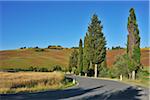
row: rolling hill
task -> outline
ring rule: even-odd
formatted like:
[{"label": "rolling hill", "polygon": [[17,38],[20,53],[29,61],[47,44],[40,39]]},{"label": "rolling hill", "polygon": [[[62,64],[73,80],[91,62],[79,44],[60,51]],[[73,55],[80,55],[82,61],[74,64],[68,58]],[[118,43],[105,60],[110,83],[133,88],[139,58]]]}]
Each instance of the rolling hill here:
[{"label": "rolling hill", "polygon": [[[70,52],[71,54],[72,49],[58,49],[60,50],[54,49],[44,49],[44,51],[37,51],[34,49],[18,49],[16,50],[10,50],[0,51],[0,69],[20,68],[28,68],[32,66],[35,67],[42,67],[49,68],[55,65],[59,65],[63,67],[63,68],[67,68],[68,66],[69,58]],[[111,66],[115,60],[116,56],[125,53],[125,50],[123,49],[119,49],[121,50],[108,50],[107,53],[107,63],[108,67],[112,67]],[[150,66],[149,63],[149,59],[150,49],[141,49],[141,61],[143,65],[147,67]]]},{"label": "rolling hill", "polygon": [[0,51],[0,69],[18,68],[28,68],[32,66],[33,67],[41,67],[50,68],[50,67],[55,65],[59,65],[63,67],[67,67],[70,53],[71,53],[71,50],[69,49],[58,50],[52,49],[44,49],[44,51],[37,51],[34,49],[25,49],[21,50],[19,49],[17,50],[12,50]]}]

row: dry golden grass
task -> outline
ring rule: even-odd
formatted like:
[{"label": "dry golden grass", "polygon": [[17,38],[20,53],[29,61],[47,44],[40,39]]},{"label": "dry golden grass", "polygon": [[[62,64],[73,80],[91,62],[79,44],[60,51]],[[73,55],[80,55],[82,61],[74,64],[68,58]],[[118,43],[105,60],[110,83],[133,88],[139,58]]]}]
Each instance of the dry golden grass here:
[{"label": "dry golden grass", "polygon": [[52,89],[60,88],[63,84],[62,83],[64,79],[64,74],[60,72],[18,72],[14,73],[4,72],[0,72],[0,94],[10,93],[25,92],[39,91],[43,90]]}]

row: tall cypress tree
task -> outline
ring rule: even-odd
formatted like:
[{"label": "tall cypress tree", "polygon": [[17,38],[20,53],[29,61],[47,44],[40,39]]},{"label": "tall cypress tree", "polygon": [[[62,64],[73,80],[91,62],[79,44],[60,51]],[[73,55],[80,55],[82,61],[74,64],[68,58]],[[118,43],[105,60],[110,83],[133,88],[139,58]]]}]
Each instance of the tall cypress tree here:
[{"label": "tall cypress tree", "polygon": [[93,35],[93,47],[94,51],[93,58],[93,62],[95,65],[95,77],[97,77],[97,70],[100,69],[96,67],[99,65],[99,67],[102,63],[103,62],[105,61],[106,57],[106,43],[105,38],[102,31],[103,26],[101,25],[101,21],[99,21],[98,17],[95,13],[92,18],[91,27],[91,31]]},{"label": "tall cypress tree", "polygon": [[78,69],[79,75],[81,75],[83,68],[83,50],[82,43],[82,39],[80,39],[79,44],[79,50],[78,63]]},{"label": "tall cypress tree", "polygon": [[85,74],[86,77],[89,69],[89,43],[88,39],[89,41],[88,37],[89,37],[87,33],[86,32],[86,36],[84,38],[84,42],[83,55],[83,71]]},{"label": "tall cypress tree", "polygon": [[78,54],[77,50],[74,49],[71,54],[69,58],[69,69],[70,73],[71,71],[75,72],[76,68],[77,70],[78,60]]},{"label": "tall cypress tree", "polygon": [[129,34],[128,33],[127,48],[127,52],[130,59],[133,63],[132,65],[133,65],[130,69],[131,72],[132,70],[132,79],[135,79],[135,71],[139,69],[137,68],[139,68],[141,63],[140,62],[140,39],[138,25],[136,19],[135,11],[134,8],[131,8],[129,12],[130,12],[130,14],[128,18],[128,22],[127,26]]},{"label": "tall cypress tree", "polygon": [[89,44],[90,50],[89,52],[90,56],[89,54],[90,62],[93,62],[91,63],[95,64],[95,69],[94,67],[95,71],[95,77],[97,77],[97,65],[103,63],[101,62],[105,61],[106,57],[105,59],[106,55],[106,43],[105,38],[103,34],[102,29],[103,28],[101,24],[101,21],[99,21],[98,17],[95,13],[92,17],[91,22],[88,28],[89,38]]},{"label": "tall cypress tree", "polygon": [[94,53],[94,40],[93,42],[94,33],[93,29],[94,25],[93,26],[94,22],[93,24],[93,18],[90,20],[92,20],[90,25],[88,27],[88,51],[89,65],[90,63],[89,68],[92,69],[93,69],[93,65]]}]

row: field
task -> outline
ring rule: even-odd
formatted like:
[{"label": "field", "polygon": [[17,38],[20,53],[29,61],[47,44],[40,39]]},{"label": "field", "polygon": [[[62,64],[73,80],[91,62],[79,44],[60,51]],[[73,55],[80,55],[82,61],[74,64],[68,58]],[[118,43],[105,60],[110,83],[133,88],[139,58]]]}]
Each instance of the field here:
[{"label": "field", "polygon": [[[20,68],[28,68],[32,66],[33,67],[41,67],[50,68],[55,65],[59,65],[63,68],[68,68],[69,56],[72,50],[70,49],[62,49],[58,50],[54,49],[46,49],[43,51],[38,52],[33,49],[25,49],[21,50],[20,49],[16,50],[12,50],[0,51],[0,69]],[[125,50],[123,49],[119,49],[121,50],[107,50],[107,63],[108,67],[111,67],[115,60],[116,56],[121,54],[125,53]],[[141,61],[144,67],[149,67],[149,59],[150,49],[141,49]]]},{"label": "field", "polygon": [[40,67],[51,68],[52,66],[59,65],[63,68],[66,68],[68,66],[69,56],[71,52],[71,50],[69,49],[58,50],[52,49],[45,49],[44,51],[40,51],[40,52],[35,51],[35,49],[25,49],[21,50],[20,49],[16,50],[12,50],[4,51],[0,51],[0,69],[18,68],[24,68],[22,69],[28,68],[32,66],[33,67]]},{"label": "field", "polygon": [[0,94],[10,93],[25,92],[29,92],[45,90],[50,89],[56,89],[60,88],[64,86],[64,84],[67,84],[64,81],[64,74],[60,72],[18,72],[14,73],[4,72],[0,72]]}]

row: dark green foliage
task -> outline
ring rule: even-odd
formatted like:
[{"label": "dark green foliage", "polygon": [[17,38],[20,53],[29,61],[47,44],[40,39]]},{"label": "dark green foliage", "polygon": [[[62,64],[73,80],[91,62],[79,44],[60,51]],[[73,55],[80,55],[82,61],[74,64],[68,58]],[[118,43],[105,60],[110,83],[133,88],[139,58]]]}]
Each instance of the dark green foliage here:
[{"label": "dark green foliage", "polygon": [[89,52],[89,47],[88,34],[86,32],[86,36],[84,38],[84,42],[83,55],[83,72],[86,73],[88,72],[89,66],[89,55],[88,50]]},{"label": "dark green foliage", "polygon": [[4,70],[4,71],[9,72],[15,72],[24,71],[24,72],[28,71],[41,72],[48,72],[49,70],[47,68],[43,67],[35,67],[31,66],[31,67],[25,69],[23,68],[13,68]]},{"label": "dark green foliage", "polygon": [[128,24],[127,24],[129,35],[128,33],[127,48],[127,52],[131,61],[132,61],[132,68],[130,68],[131,70],[129,71],[135,71],[139,69],[141,65],[140,60],[140,39],[138,25],[136,19],[136,17],[134,9],[135,8],[131,8],[130,10],[130,14],[128,18]]},{"label": "dark green foliage", "polygon": [[79,73],[82,73],[83,67],[83,50],[82,43],[82,39],[80,39],[79,44],[79,50],[78,63],[78,68],[77,68]]},{"label": "dark green foliage", "polygon": [[89,60],[90,66],[90,68],[92,68],[91,65],[92,67],[91,63],[93,63],[94,53],[94,46],[93,35],[91,23],[88,28],[88,33],[87,40],[88,42],[87,47],[88,51],[87,52],[88,54],[87,55]]},{"label": "dark green foliage", "polygon": [[36,67],[30,66],[32,67],[29,67],[28,71],[41,72],[47,72],[50,71],[46,68],[42,67],[43,68]]},{"label": "dark green foliage", "polygon": [[60,65],[54,65],[51,69],[51,71],[62,71],[62,69]]},{"label": "dark green foliage", "polygon": [[[84,40],[83,61],[83,67],[84,65],[83,70],[86,74],[89,69],[93,70],[94,69],[93,65],[94,67],[94,64],[98,64],[101,65],[102,61],[103,63],[106,57],[106,43],[105,38],[102,31],[103,26],[101,25],[101,21],[99,21],[98,16],[95,14],[94,14],[91,19],[91,22],[88,27],[88,32],[87,32],[85,37]],[[106,68],[106,63],[105,66]]]},{"label": "dark green foliage", "polygon": [[71,47],[71,49],[79,49],[79,47]]},{"label": "dark green foliage", "polygon": [[127,48],[127,55],[129,52],[129,35],[127,35],[127,46],[126,44]]},{"label": "dark green foliage", "polygon": [[92,21],[90,26],[89,27],[90,33],[91,33],[93,37],[93,42],[92,40],[93,44],[92,46],[93,46],[94,53],[93,51],[94,55],[93,53],[94,56],[93,57],[93,63],[95,64],[99,64],[104,61],[106,54],[106,46],[105,48],[106,43],[105,38],[102,31],[103,26],[101,25],[101,21],[99,21],[98,17],[95,13],[92,18]]},{"label": "dark green foliage", "polygon": [[39,48],[35,48],[36,53],[37,52],[42,52],[46,50]]},{"label": "dark green foliage", "polygon": [[106,57],[106,41],[102,31],[103,26],[101,25],[101,21],[99,21],[98,17],[95,13],[92,18],[91,24],[89,25],[88,30],[90,37],[91,35],[91,41],[90,39],[91,43],[90,41],[91,45],[90,49],[91,53],[90,52],[91,56],[91,58],[90,56],[92,62],[94,63],[92,64],[96,64],[101,65],[104,61]]},{"label": "dark green foliage", "polygon": [[77,70],[78,60],[78,54],[77,50],[74,49],[72,53],[71,54],[70,58],[69,59],[69,69],[70,73],[73,69],[74,72],[76,68]]},{"label": "dark green foliage", "polygon": [[26,47],[20,47],[20,49],[26,49]]},{"label": "dark green foliage", "polygon": [[36,46],[35,49],[38,49],[40,47]]},{"label": "dark green foliage", "polygon": [[99,77],[108,77],[109,75],[109,69],[106,67],[99,67]]},{"label": "dark green foliage", "polygon": [[125,55],[118,56],[116,59],[116,62],[114,64],[116,74],[119,78],[119,75],[122,75],[127,76],[131,65],[130,62],[128,55],[125,54]]},{"label": "dark green foliage", "polygon": [[70,55],[69,60],[68,71],[71,72],[72,70],[72,57]]},{"label": "dark green foliage", "polygon": [[150,73],[146,70],[140,69],[139,71],[138,69],[137,78],[141,79],[148,78],[150,75]]},{"label": "dark green foliage", "polygon": [[60,50],[65,49],[60,45],[50,45],[49,44],[48,49],[55,49]]},{"label": "dark green foliage", "polygon": [[115,50],[122,49],[124,48],[119,46],[113,47],[112,45],[112,50]]}]

